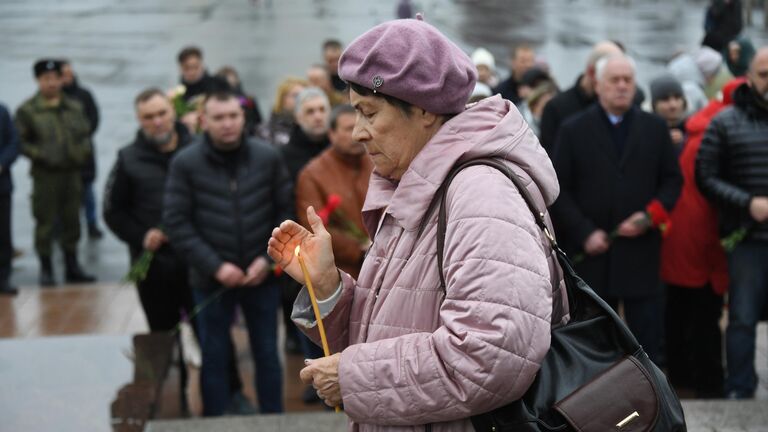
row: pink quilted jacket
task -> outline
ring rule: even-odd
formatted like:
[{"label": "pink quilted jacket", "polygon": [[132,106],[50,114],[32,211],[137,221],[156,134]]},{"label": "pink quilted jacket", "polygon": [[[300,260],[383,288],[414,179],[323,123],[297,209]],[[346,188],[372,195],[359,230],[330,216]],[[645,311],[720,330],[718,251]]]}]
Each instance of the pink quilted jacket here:
[{"label": "pink quilted jacket", "polygon": [[[515,186],[499,171],[486,166],[468,167],[456,177],[448,193],[445,261],[446,293],[441,290],[436,260],[436,212],[422,237],[416,238],[418,227],[437,188],[455,162],[483,156],[501,157],[521,176],[542,210],[554,202],[559,190],[556,174],[545,151],[513,105],[497,96],[482,101],[447,122],[417,156],[398,184],[373,174],[362,214],[369,232],[376,232],[382,212],[387,211],[357,281],[343,273],[343,291],[337,304],[324,320],[332,352],[342,352],[339,369],[341,393],[352,431],[423,431],[428,423],[434,431],[473,431],[468,417],[499,407],[521,397],[531,383],[549,346],[551,323],[568,319],[561,271],[547,242]],[[317,340],[314,327],[306,332]]]}]

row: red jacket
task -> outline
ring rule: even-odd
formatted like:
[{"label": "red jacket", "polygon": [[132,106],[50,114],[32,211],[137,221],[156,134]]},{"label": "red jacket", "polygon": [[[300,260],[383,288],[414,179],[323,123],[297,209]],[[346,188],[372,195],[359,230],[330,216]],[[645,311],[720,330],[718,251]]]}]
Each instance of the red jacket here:
[{"label": "red jacket", "polygon": [[727,291],[729,282],[727,262],[725,253],[720,243],[716,210],[700,192],[695,181],[695,162],[704,133],[712,118],[724,108],[732,103],[731,92],[742,83],[744,79],[734,79],[723,87],[723,101],[713,100],[704,108],[689,118],[686,123],[687,141],[679,160],[684,182],[681,194],[671,214],[671,227],[662,244],[661,259],[661,278],[666,283],[685,287],[698,288],[710,284],[715,292],[722,294]]}]

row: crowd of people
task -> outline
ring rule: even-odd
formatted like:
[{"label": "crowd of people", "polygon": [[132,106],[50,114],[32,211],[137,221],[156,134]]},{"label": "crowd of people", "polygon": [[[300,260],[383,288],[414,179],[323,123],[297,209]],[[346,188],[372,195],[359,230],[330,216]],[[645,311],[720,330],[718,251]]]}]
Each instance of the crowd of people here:
[{"label": "crowd of people", "polygon": [[[544,59],[531,44],[518,44],[509,52],[509,76],[500,80],[493,55],[481,46],[467,57],[476,78],[465,84],[469,98],[452,102],[443,97],[412,104],[406,90],[396,88],[385,94],[390,78],[377,75],[371,83],[357,81],[357,70],[339,71],[340,63],[364,68],[365,57],[357,51],[347,55],[340,41],[328,40],[321,47],[322,61],[309,66],[304,77],[286,77],[279,85],[268,116],[262,116],[258,99],[245,91],[236,69],[226,65],[210,76],[200,47],[184,47],[177,56],[181,86],[169,91],[152,87],[142,90],[133,101],[138,127],[135,138],[118,152],[103,195],[103,221],[129,249],[132,266],[148,251],[154,254],[145,276],[136,285],[151,331],[169,331],[197,305],[205,304],[194,322],[202,353],[201,384],[205,416],[256,412],[243,395],[230,329],[239,307],[246,325],[255,366],[259,412],[283,412],[282,378],[277,331],[279,310],[288,329],[285,348],[311,359],[323,356],[317,345],[297,330],[292,320],[312,326],[299,307],[301,285],[282,274],[267,246],[274,229],[289,218],[316,232],[318,220],[329,231],[338,274],[329,288],[327,308],[340,301],[335,290],[357,278],[375,237],[411,236],[415,220],[403,206],[421,193],[434,193],[424,158],[436,161],[454,151],[427,146],[421,160],[395,144],[416,139],[396,130],[417,123],[429,131],[448,123],[472,136],[494,110],[510,110],[514,119],[504,125],[507,136],[521,135],[546,158],[532,161],[531,177],[554,170],[558,184],[541,186],[559,242],[573,259],[578,272],[624,319],[652,360],[666,369],[672,382],[701,398],[753,398],[756,389],[755,354],[756,324],[768,310],[768,242],[768,47],[756,48],[733,27],[727,12],[739,2],[722,0],[711,5],[704,46],[671,57],[666,72],[650,81],[648,97],[637,87],[635,63],[620,42],[603,40],[593,46],[574,85],[561,91]],[[94,282],[76,259],[82,207],[89,238],[101,238],[93,186],[95,172],[93,136],[100,122],[95,97],[78,82],[69,61],[50,58],[32,65],[39,91],[12,114],[0,104],[0,294],[16,294],[9,280],[13,250],[10,227],[12,182],[10,168],[19,153],[31,160],[32,200],[40,286],[55,287],[52,258],[53,242],[60,241],[69,284]],[[383,204],[406,171],[422,168],[426,178],[420,182],[408,177],[409,191],[390,207]],[[428,263],[408,265],[393,259],[412,280],[423,280]],[[370,148],[376,133],[393,135],[392,148]],[[728,322],[724,351],[719,323],[727,295]],[[387,123],[380,97],[403,114]],[[412,118],[414,106],[441,116]],[[304,395],[305,403],[321,400],[310,385]],[[388,211],[407,229],[396,235]],[[475,118],[461,114],[464,105],[479,107]],[[378,249],[373,252],[378,269],[386,260]],[[467,182],[466,193],[484,194]],[[363,277],[373,285],[377,269]],[[457,210],[472,213],[472,203]],[[460,107],[444,111],[449,102]]]}]

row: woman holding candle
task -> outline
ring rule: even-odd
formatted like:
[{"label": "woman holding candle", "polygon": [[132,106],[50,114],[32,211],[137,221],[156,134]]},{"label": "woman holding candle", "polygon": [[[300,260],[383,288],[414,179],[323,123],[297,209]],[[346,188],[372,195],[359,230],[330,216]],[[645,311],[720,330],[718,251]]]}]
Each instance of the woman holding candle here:
[{"label": "woman holding candle", "polygon": [[[308,361],[300,377],[313,385],[329,406],[342,404],[356,431],[381,431],[420,430],[425,425],[436,431],[473,431],[469,417],[506,404],[524,395],[549,347],[551,324],[568,320],[561,273],[547,241],[515,186],[499,170],[479,165],[459,172],[447,194],[447,228],[444,268],[446,289],[441,288],[436,260],[436,214],[428,215],[427,207],[448,172],[456,163],[484,156],[502,159],[523,181],[543,212],[556,199],[560,187],[548,156],[513,105],[497,96],[465,107],[477,77],[471,59],[433,27],[420,20],[398,20],[378,25],[352,42],[340,59],[340,76],[350,84],[350,101],[358,112],[353,137],[364,144],[375,166],[363,211],[364,224],[374,240],[357,281],[335,267],[329,234],[313,208],[306,210],[311,231],[290,220],[282,223],[272,234],[267,252],[293,278],[304,283],[304,274],[296,254],[297,245],[312,285],[332,356]],[[309,292],[304,288],[294,306],[293,318],[317,343],[321,339]],[[429,216],[425,231],[417,236],[422,219]]]}]

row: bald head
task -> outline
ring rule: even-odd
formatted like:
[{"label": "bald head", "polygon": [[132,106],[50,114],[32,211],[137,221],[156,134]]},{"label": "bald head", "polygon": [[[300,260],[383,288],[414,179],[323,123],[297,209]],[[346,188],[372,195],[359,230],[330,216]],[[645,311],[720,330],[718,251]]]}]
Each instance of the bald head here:
[{"label": "bald head", "polygon": [[595,71],[596,73],[596,63],[602,58],[610,56],[618,56],[623,55],[623,52],[617,44],[611,41],[603,41],[595,44],[590,52],[584,74],[580,83],[581,88],[588,94],[594,94],[596,83]]},{"label": "bald head", "polygon": [[756,53],[751,63],[748,75],[748,79],[750,84],[757,93],[762,95],[768,101],[768,46],[764,47],[761,47]]},{"label": "bald head", "polygon": [[594,67],[598,60],[603,57],[623,54],[623,52],[617,44],[611,41],[601,41],[594,45],[592,49],[588,58],[587,65],[587,71]]}]

